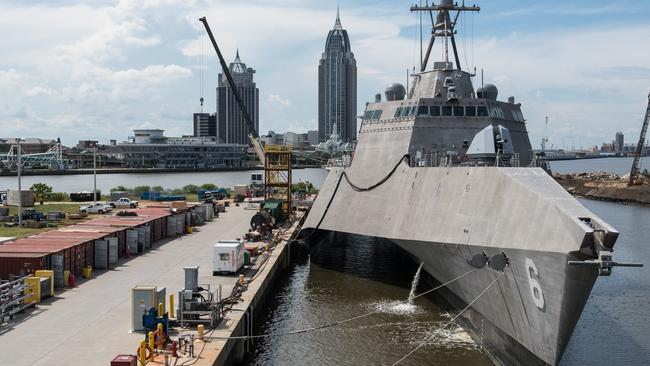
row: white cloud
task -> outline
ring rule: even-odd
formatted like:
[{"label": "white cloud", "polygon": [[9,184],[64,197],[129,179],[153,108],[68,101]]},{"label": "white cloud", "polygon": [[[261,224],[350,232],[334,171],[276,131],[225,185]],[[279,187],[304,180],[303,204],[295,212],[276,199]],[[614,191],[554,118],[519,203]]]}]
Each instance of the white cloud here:
[{"label": "white cloud", "polygon": [[287,107],[291,106],[291,101],[288,99],[276,94],[269,94],[268,99],[268,101],[277,105],[279,105],[283,107]]},{"label": "white cloud", "polygon": [[[108,2],[75,5],[0,3],[0,33],[7,35],[0,44],[0,119],[7,127],[3,134],[23,134],[37,131],[45,137],[61,136],[68,145],[82,138],[125,139],[133,126],[156,126],[167,130],[169,134],[186,134],[191,132],[191,114],[199,109],[199,96],[206,98],[206,110],[214,112],[216,75],[221,71],[198,17],[206,15],[227,61],[232,60],[238,47],[243,61],[257,70],[255,79],[263,97],[260,107],[261,130],[303,131],[317,127],[317,65],[335,15],[335,3],[323,4],[305,0],[253,0],[249,2],[164,0],[122,0],[116,3]],[[548,134],[557,147],[564,140],[584,140],[584,145],[610,140],[616,130],[634,131],[640,123],[650,82],[650,50],[638,45],[650,34],[648,25],[606,23],[590,26],[559,27],[551,24],[558,11],[582,17],[579,8],[548,6],[538,16],[549,17],[549,25],[503,36],[478,27],[476,33],[485,35],[474,41],[477,67],[485,69],[486,81],[497,83],[502,99],[513,94],[523,105],[534,144]],[[358,111],[390,82],[405,82],[406,69],[417,63],[416,19],[402,3],[376,2],[371,5],[348,2],[342,8],[342,21],[350,36],[358,67]],[[611,4],[593,6],[590,15],[609,12]],[[199,66],[201,54],[204,58],[204,89],[201,95]],[[519,17],[532,10],[525,6],[510,15]],[[549,131],[545,132],[543,120],[547,114],[550,118]],[[441,52],[437,47],[432,59],[439,60]],[[619,14],[628,10],[621,6]]]}]

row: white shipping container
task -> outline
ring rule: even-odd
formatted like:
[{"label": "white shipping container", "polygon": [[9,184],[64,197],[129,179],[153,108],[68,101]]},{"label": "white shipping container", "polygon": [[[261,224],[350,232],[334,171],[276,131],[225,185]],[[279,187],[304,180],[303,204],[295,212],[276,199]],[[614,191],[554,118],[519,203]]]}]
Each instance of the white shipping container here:
[{"label": "white shipping container", "polygon": [[244,266],[244,245],[243,241],[229,240],[220,241],[213,247],[213,274],[222,273],[231,273],[235,274]]}]

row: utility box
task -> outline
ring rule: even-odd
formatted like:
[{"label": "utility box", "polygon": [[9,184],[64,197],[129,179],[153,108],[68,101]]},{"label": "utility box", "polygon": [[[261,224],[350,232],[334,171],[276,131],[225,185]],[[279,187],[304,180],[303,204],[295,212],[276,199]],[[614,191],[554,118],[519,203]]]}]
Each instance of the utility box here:
[{"label": "utility box", "polygon": [[33,191],[29,190],[24,190],[20,191],[16,190],[7,190],[7,206],[18,206],[20,197],[22,196],[22,201],[21,203],[22,207],[33,207],[35,202],[35,196]]},{"label": "utility box", "polygon": [[132,324],[131,331],[143,331],[144,329],[142,316],[153,307],[157,308],[159,303],[163,303],[163,311],[164,311],[166,296],[166,288],[161,288],[159,289],[155,286],[144,286],[138,285],[132,289]]},{"label": "utility box", "polygon": [[137,366],[137,360],[135,356],[131,355],[118,355],[111,361],[110,366]]},{"label": "utility box", "polygon": [[231,240],[224,241],[220,241],[213,247],[213,274],[222,273],[237,273],[244,266],[244,245],[243,241]]}]

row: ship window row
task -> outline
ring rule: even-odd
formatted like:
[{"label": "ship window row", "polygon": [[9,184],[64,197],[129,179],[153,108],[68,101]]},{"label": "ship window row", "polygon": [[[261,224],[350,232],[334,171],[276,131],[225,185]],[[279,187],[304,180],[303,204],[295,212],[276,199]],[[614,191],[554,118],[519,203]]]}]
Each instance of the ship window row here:
[{"label": "ship window row", "polygon": [[483,106],[419,106],[417,115],[427,117],[475,117],[487,117],[489,114],[487,107]]},{"label": "ship window row", "polygon": [[404,107],[398,107],[395,113],[394,117],[396,118],[403,117],[414,116],[416,112],[418,107],[416,106],[408,106]]},{"label": "ship window row", "polygon": [[381,116],[382,112],[382,110],[368,110],[370,111],[366,111],[364,115],[364,120],[379,120]]}]

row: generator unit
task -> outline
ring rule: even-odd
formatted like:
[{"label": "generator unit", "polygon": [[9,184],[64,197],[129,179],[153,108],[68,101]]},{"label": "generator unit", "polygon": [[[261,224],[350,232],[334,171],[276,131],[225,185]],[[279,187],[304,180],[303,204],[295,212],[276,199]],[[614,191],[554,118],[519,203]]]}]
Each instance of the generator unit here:
[{"label": "generator unit", "polygon": [[245,250],[243,241],[239,240],[223,240],[225,241],[220,241],[213,247],[213,275],[216,275],[220,273],[235,274],[244,266],[244,252]]},{"label": "generator unit", "polygon": [[203,285],[199,285],[198,280],[198,274],[199,267],[185,267],[185,288],[179,290],[178,297],[178,305],[177,318],[182,327],[192,324],[204,324],[213,329],[221,319],[221,313],[222,309],[221,300],[221,286],[219,286],[216,292],[212,292],[209,284]]},{"label": "generator unit", "polygon": [[142,286],[138,285],[132,289],[132,331],[144,331],[145,329],[143,322],[143,316],[146,315],[151,308],[157,308],[159,304],[163,303],[163,312],[165,312],[166,289],[164,287],[159,289],[155,286]]}]

